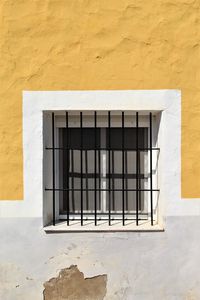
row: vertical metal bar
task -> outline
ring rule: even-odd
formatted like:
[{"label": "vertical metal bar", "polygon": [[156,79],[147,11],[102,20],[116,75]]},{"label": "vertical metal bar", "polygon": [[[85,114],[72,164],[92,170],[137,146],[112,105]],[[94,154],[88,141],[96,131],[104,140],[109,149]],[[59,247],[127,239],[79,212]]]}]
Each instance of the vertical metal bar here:
[{"label": "vertical metal bar", "polygon": [[52,149],[53,147],[52,152],[52,174],[53,172],[52,177],[52,184],[53,192],[52,190],[53,196],[52,194],[53,198],[53,225],[55,226],[56,217],[55,206],[55,135],[54,118],[54,113],[52,113]]},{"label": "vertical metal bar", "polygon": [[68,112],[66,112],[66,129],[67,133],[66,137],[67,157],[67,171],[66,169],[67,177],[66,179],[67,183],[66,181],[67,191],[66,195],[67,197],[67,224],[69,227],[69,161],[70,157],[69,156],[69,145],[68,130]]},{"label": "vertical metal bar", "polygon": [[110,137],[111,139],[111,129],[110,131],[111,123],[111,115],[109,110],[108,115],[108,174],[109,172],[108,177],[109,175],[108,180],[108,186],[109,192],[108,190],[109,197],[108,202],[109,200],[108,204],[109,214],[109,227],[111,224],[111,177],[110,179],[111,175],[111,157],[110,153],[111,143]]},{"label": "vertical metal bar", "polygon": [[124,112],[122,112],[122,209],[123,227],[125,224],[125,209],[124,188],[124,161],[125,163],[124,158],[125,158],[124,155]]},{"label": "vertical metal bar", "polygon": [[95,135],[95,144],[94,161],[94,165],[95,179],[94,177],[95,181],[95,185],[94,198],[95,202],[94,203],[95,219],[95,227],[97,224],[97,161],[96,163],[97,157],[97,114],[95,110],[94,115],[94,119]]},{"label": "vertical metal bar", "polygon": [[98,153],[98,167],[99,175],[99,179],[98,184],[99,182],[99,206],[100,210],[102,209],[101,206],[101,148],[99,148]]},{"label": "vertical metal bar", "polygon": [[114,150],[112,150],[112,209],[114,212],[115,208],[115,196],[114,185],[115,187],[114,180]]},{"label": "vertical metal bar", "polygon": [[138,195],[139,193],[138,198],[138,203],[139,201],[138,205],[138,209],[141,210],[141,167],[140,156],[141,152],[139,148],[138,159]]},{"label": "vertical metal bar", "polygon": [[74,199],[75,201],[74,196],[74,151],[75,150],[71,149],[71,165],[72,175],[71,180],[72,196],[71,194],[72,198],[72,209],[74,213],[75,211],[75,203]]},{"label": "vertical metal bar", "polygon": [[126,197],[126,209],[128,212],[128,189],[127,191],[128,187],[128,154],[126,149],[125,154],[125,172],[126,176],[125,181]]},{"label": "vertical metal bar", "polygon": [[89,208],[89,200],[88,185],[88,154],[86,148],[85,150],[85,177],[86,183],[85,181],[86,187],[86,210],[90,209]]},{"label": "vertical metal bar", "polygon": [[151,111],[149,115],[150,131],[150,197],[151,219],[151,225],[153,225],[153,188],[152,171],[152,115]]},{"label": "vertical metal bar", "polygon": [[139,196],[138,198],[139,194],[138,193],[139,183],[138,176],[139,178],[138,168],[139,170],[138,166],[139,150],[139,137],[138,120],[138,112],[136,112],[136,225],[138,226],[139,217],[138,204]]},{"label": "vertical metal bar", "polygon": [[83,163],[82,159],[83,147],[83,121],[82,112],[80,112],[80,122],[81,138],[80,160],[81,178],[81,226],[83,226]]}]

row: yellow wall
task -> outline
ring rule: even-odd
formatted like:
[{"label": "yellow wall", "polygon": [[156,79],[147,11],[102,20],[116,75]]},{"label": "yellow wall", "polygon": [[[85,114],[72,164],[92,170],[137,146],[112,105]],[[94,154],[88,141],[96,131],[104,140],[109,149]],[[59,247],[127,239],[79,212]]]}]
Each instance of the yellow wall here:
[{"label": "yellow wall", "polygon": [[23,199],[22,126],[22,90],[75,90],[98,89],[182,89],[182,197],[200,197],[200,47],[200,0],[41,0],[0,0],[0,7],[0,163],[0,199]]}]

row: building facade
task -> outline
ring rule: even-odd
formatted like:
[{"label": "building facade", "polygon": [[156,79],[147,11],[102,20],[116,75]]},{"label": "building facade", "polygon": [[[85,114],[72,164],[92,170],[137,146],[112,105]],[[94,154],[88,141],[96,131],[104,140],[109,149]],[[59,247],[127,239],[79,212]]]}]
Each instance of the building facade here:
[{"label": "building facade", "polygon": [[0,298],[5,299],[118,299],[179,299],[200,299],[200,272],[198,267],[200,260],[199,230],[200,226],[200,179],[199,142],[200,130],[199,69],[200,2],[192,0],[128,1],[24,1],[1,1],[0,56],[1,91],[0,136],[1,140],[0,159],[0,235],[1,239],[0,256],[1,273]]}]

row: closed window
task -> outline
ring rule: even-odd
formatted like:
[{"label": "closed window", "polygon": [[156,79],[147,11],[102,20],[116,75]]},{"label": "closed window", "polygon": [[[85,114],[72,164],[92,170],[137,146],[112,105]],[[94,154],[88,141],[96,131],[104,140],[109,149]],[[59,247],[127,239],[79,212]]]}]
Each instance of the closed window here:
[{"label": "closed window", "polygon": [[159,149],[157,145],[154,122],[155,117],[151,112],[143,114],[139,114],[136,112],[116,112],[66,112],[60,115],[52,113],[52,147],[47,147],[52,153],[52,186],[45,189],[53,194],[54,211],[58,207],[57,203],[59,202],[58,214],[54,213],[53,222],[66,221],[67,226],[79,221],[82,226],[90,221],[95,227],[105,222],[109,227],[120,221],[122,227],[127,225],[134,221],[137,226],[144,221],[148,221],[153,225],[156,221],[156,213],[158,196],[159,192],[157,179],[158,175],[157,164],[158,166]]}]

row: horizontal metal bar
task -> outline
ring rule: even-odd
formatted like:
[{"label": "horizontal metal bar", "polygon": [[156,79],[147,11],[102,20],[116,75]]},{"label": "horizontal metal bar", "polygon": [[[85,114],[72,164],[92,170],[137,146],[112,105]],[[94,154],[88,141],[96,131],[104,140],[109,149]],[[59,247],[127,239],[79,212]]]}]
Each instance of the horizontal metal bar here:
[{"label": "horizontal metal bar", "polygon": [[[136,150],[142,151],[146,151],[151,150],[160,151],[160,148],[151,148],[153,149],[149,148],[124,148],[124,151],[138,151]],[[81,149],[79,148],[75,148],[67,147],[69,148],[63,147],[56,147],[54,148],[50,147],[46,147],[45,150],[77,150],[81,151]],[[109,149],[105,147],[97,147],[96,150],[102,150],[109,151]],[[82,151],[89,151],[87,150],[95,151],[95,149],[93,148],[86,148],[86,150],[83,146]],[[122,148],[111,148],[112,151],[122,151]]]},{"label": "horizontal metal bar", "polygon": [[[85,213],[85,217],[92,216],[94,216],[94,214],[92,211],[91,213],[87,211],[84,210]],[[72,212],[69,214],[73,217],[80,216],[80,212]],[[132,211],[127,211],[125,210],[127,216],[129,215],[133,216],[131,215],[136,215],[136,212]],[[108,215],[106,213],[98,212],[98,216],[101,216],[108,217]],[[145,212],[140,212],[140,215],[147,216],[149,213],[148,212],[144,213]],[[114,212],[114,216],[117,215],[117,216],[120,215],[121,217],[121,212],[119,212],[119,213],[112,210]],[[60,217],[63,216],[67,215],[65,214],[67,213],[63,212],[61,214],[60,212]]]},{"label": "horizontal metal bar", "polygon": [[[82,220],[84,221],[95,221],[95,219],[93,218],[83,218]],[[136,218],[125,218],[125,221],[136,221]],[[102,218],[97,218],[97,221],[107,221],[110,219],[106,218],[108,219]],[[73,221],[82,221],[80,220],[82,219],[76,218],[71,218],[68,220]],[[122,221],[122,218],[111,218],[111,220],[118,221]],[[149,218],[138,218],[138,220],[145,221],[149,220],[147,219]],[[67,219],[59,219],[63,221]]]},{"label": "horizontal metal bar", "polygon": [[[112,174],[113,173],[109,174],[106,174],[105,177],[106,178],[121,179],[123,176],[123,174],[122,173],[118,173]],[[86,173],[88,174],[83,173],[82,176],[82,178],[90,179],[94,179],[95,174],[93,173]],[[70,172],[68,177],[79,178],[81,177],[81,173],[75,172]],[[136,179],[136,174],[124,174],[124,177],[126,179]],[[142,179],[148,179],[148,176],[143,175],[145,174],[140,174],[139,178]]]},{"label": "horizontal metal bar", "polygon": [[[70,192],[70,190],[77,191],[95,191],[95,189],[69,189],[71,188],[67,189],[64,189],[56,188],[53,190],[58,191],[65,191],[69,190]],[[127,191],[151,191],[151,189],[116,189],[113,191],[124,191],[122,190]],[[96,189],[97,191],[101,190],[99,191],[109,191],[109,189]],[[54,189],[49,188],[45,188],[46,191],[51,191]],[[153,189],[152,191],[157,192],[161,191],[158,189]]]}]

